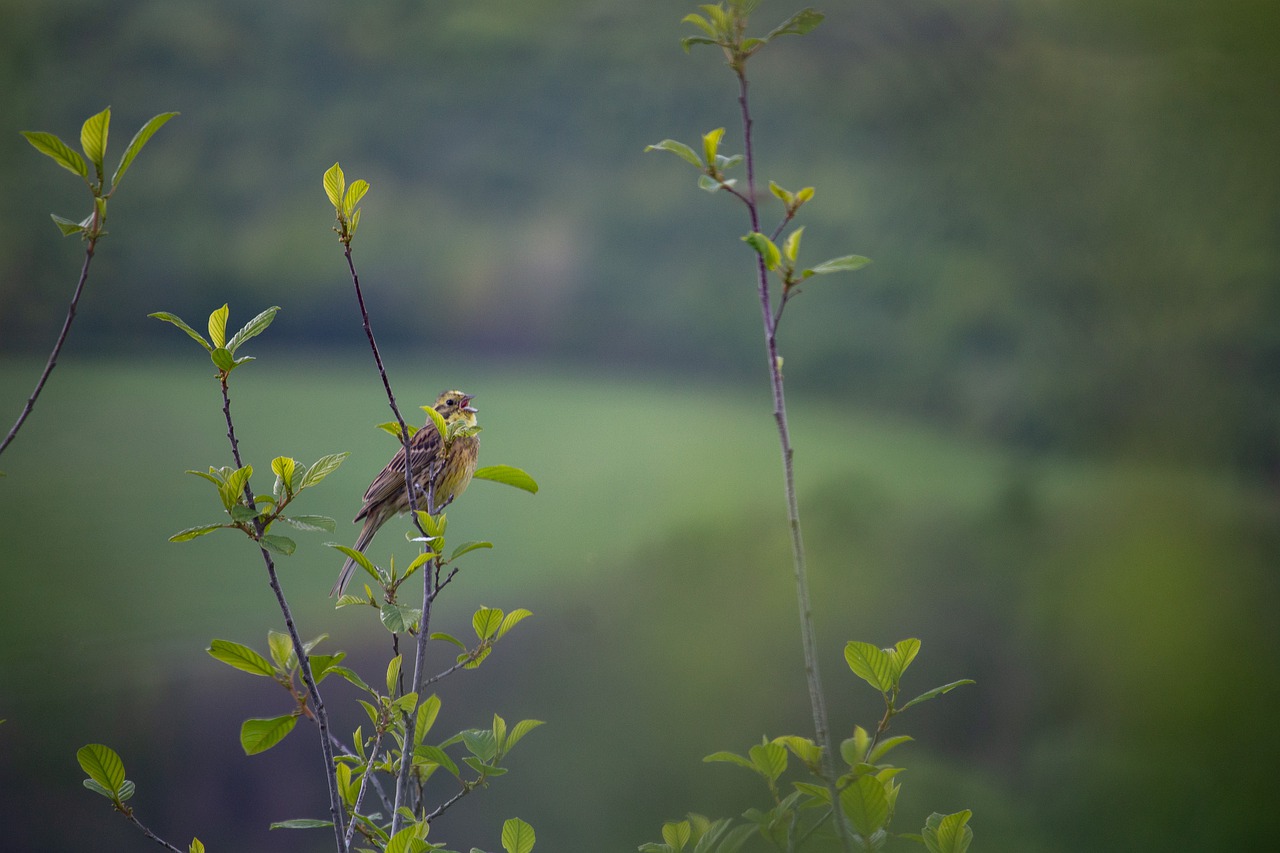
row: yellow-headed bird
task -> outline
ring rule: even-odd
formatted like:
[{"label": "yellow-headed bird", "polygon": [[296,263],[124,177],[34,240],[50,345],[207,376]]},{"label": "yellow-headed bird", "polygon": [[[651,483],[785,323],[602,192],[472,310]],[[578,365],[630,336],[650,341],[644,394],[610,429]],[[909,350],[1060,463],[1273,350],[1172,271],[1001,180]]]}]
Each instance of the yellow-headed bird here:
[{"label": "yellow-headed bird", "polygon": [[[412,436],[409,442],[417,507],[434,513],[440,511],[467,488],[477,465],[479,438],[473,435],[458,435],[445,445],[434,425],[429,422]],[[354,549],[363,552],[383,524],[393,516],[410,511],[410,507],[405,488],[405,449],[402,445],[392,459],[373,481],[366,491],[363,506],[353,521],[365,520]],[[459,390],[442,392],[433,406],[449,425],[462,420],[467,426],[475,426],[477,410],[469,404],[473,398]],[[349,558],[344,564],[330,595],[341,595],[357,567],[356,561]],[[432,499],[432,507],[427,505],[428,492]]]}]

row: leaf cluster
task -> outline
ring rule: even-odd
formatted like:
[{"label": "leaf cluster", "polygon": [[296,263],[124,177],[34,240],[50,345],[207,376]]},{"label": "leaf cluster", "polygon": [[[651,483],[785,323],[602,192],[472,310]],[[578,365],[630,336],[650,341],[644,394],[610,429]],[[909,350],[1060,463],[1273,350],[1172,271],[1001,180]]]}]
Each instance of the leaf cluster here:
[{"label": "leaf cluster", "polygon": [[[109,799],[114,809],[141,827],[127,802],[136,792],[136,785],[126,778],[124,766],[120,756],[111,748],[102,744],[87,744],[76,752],[77,761],[88,776],[83,781],[84,787]],[[204,853],[205,847],[198,838],[193,838],[188,849],[190,853]]]},{"label": "leaf cluster", "polygon": [[690,13],[681,22],[691,24],[701,31],[704,35],[684,37],[680,43],[687,53],[693,45],[713,45],[721,48],[730,67],[739,75],[743,74],[746,61],[774,38],[784,35],[803,35],[817,27],[824,20],[824,15],[810,8],[798,12],[772,29],[764,37],[749,37],[745,35],[749,17],[758,5],[760,0],[729,0],[725,3],[700,5],[702,14]]},{"label": "leaf cluster", "polygon": [[370,187],[369,182],[359,178],[347,186],[344,173],[339,163],[335,163],[323,176],[323,185],[327,196],[335,211],[337,222],[333,230],[338,234],[339,240],[348,249],[359,225],[361,214],[358,204]]},{"label": "leaf cluster", "polygon": [[[135,134],[125,150],[109,182],[105,178],[104,163],[109,132],[111,109],[107,108],[88,119],[82,125],[80,139],[83,157],[54,133],[39,131],[23,131],[22,134],[32,146],[66,170],[78,176],[85,182],[93,200],[93,212],[78,222],[51,213],[52,220],[64,236],[79,234],[83,239],[95,241],[105,234],[107,204],[140,151],[155,132],[179,113],[175,112],[161,113],[148,120]],[[91,177],[89,169],[91,164],[94,169]]]},{"label": "leaf cluster", "polygon": [[279,310],[279,306],[273,306],[261,312],[237,331],[230,339],[226,338],[227,321],[229,317],[229,306],[225,304],[210,314],[208,322],[209,340],[192,328],[180,318],[168,312],[155,312],[147,316],[170,323],[183,331],[205,349],[218,371],[219,378],[225,382],[226,378],[235,368],[254,359],[248,356],[236,358],[236,352],[239,347],[268,328]]},{"label": "leaf cluster", "polygon": [[[843,768],[835,782],[838,800],[834,807],[823,769],[823,748],[809,738],[791,735],[763,739],[744,755],[722,750],[705,757],[705,762],[730,764],[747,770],[762,779],[769,793],[769,806],[745,810],[740,824],[727,818],[714,823],[692,814],[688,820],[664,824],[662,843],[648,843],[639,849],[645,853],[735,853],[750,836],[760,836],[778,850],[792,853],[817,834],[830,830],[830,821],[835,814],[851,831],[857,850],[879,851],[886,845],[901,786],[897,778],[904,769],[885,760],[891,751],[913,739],[909,736],[884,737],[891,719],[908,708],[974,682],[966,678],[927,691],[899,706],[901,679],[920,649],[920,640],[910,638],[884,650],[867,643],[849,642],[844,653],[851,671],[883,695],[887,712],[873,732],[859,726],[838,746]],[[973,837],[967,822],[971,814],[966,811],[951,815],[932,815],[921,833],[898,836],[924,844],[931,853],[964,853]],[[794,756],[799,777],[782,784]]]}]

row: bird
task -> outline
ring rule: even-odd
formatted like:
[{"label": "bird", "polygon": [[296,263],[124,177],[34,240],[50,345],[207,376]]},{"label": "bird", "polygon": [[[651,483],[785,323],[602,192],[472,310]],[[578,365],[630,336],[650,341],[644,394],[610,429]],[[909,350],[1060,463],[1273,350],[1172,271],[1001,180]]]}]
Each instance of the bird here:
[{"label": "bird", "polygon": [[[473,434],[460,434],[445,443],[433,423],[429,422],[409,439],[414,482],[415,498],[418,508],[437,513],[465,491],[477,466],[479,439]],[[354,548],[362,553],[383,524],[392,517],[409,511],[410,506],[405,487],[405,448],[402,444],[391,460],[374,479],[364,494],[364,503],[354,520],[364,522]],[[441,393],[432,407],[449,425],[461,421],[468,427],[476,426],[476,409],[470,405],[472,396],[456,389]],[[348,557],[329,595],[342,595],[357,566],[355,560]]]}]

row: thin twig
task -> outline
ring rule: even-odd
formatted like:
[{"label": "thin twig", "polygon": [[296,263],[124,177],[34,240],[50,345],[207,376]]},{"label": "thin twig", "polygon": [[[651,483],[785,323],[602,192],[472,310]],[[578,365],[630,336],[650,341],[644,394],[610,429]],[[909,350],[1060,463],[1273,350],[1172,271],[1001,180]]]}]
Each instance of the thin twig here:
[{"label": "thin twig", "polygon": [[[339,853],[347,853],[348,847],[344,839],[344,816],[337,784],[335,763],[330,740],[330,731],[326,709],[311,671],[309,655],[299,635],[278,577],[272,557],[265,547],[259,547],[268,575],[270,587],[275,595],[299,663],[303,680],[313,704],[313,709],[320,731],[322,755],[324,760],[330,799],[330,809]],[[230,409],[227,375],[223,373],[221,379],[224,412],[234,461],[238,469],[243,467]],[[244,488],[246,500],[252,509],[256,504],[250,484],[246,479]],[[260,519],[254,518],[254,525],[259,543],[264,533],[264,525]]]},{"label": "thin twig", "polygon": [[475,787],[466,786],[448,800],[441,804],[430,814],[425,817],[425,821],[429,823],[445,812],[446,810],[472,791]]},{"label": "thin twig", "polygon": [[[392,805],[378,777],[373,774],[369,779],[388,813],[392,810]],[[345,745],[337,736],[330,732],[330,741],[333,746],[344,755],[348,756],[359,757],[353,750]],[[356,822],[352,820],[352,825]],[[372,760],[368,763],[372,764]]]},{"label": "thin twig", "polygon": [[376,737],[368,758],[365,772],[362,776],[361,783],[352,811],[352,819],[346,830],[345,837],[345,843],[349,849],[364,796],[371,780],[375,780],[375,765],[383,734],[380,730]]},{"label": "thin twig", "polygon": [[31,412],[48,378],[55,367],[62,347],[67,339],[71,325],[76,314],[77,306],[87,280],[90,264],[94,254],[97,238],[95,237],[87,240],[85,257],[77,286],[72,297],[64,323],[44,369],[33,391],[19,416],[0,445],[0,455],[15,438],[18,432]]},{"label": "thin twig", "polygon": [[132,823],[148,838],[166,848],[174,853],[187,853],[162,838],[140,822],[133,813],[132,810],[124,813],[126,818]]},{"label": "thin twig", "polygon": [[[816,637],[813,621],[805,555],[794,476],[793,455],[786,412],[783,383],[776,340],[776,329],[781,310],[776,317],[772,311],[767,269],[763,255],[756,253],[757,278],[774,406],[774,415],[780,443],[798,604],[799,608],[805,668],[815,729],[815,740],[822,750],[823,778],[832,802],[832,817],[841,846],[848,853],[852,852],[852,841],[839,807],[833,745],[830,734],[827,709],[819,672]],[[752,231],[759,233],[759,219],[755,196],[754,153],[747,77],[740,66],[735,69],[739,84],[739,100],[743,131],[748,203]]]}]

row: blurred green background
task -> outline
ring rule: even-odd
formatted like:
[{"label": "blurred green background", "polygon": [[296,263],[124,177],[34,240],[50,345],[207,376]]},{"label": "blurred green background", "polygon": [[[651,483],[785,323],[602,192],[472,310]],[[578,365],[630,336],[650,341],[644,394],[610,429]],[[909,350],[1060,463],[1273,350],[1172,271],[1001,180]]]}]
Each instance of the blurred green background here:
[{"label": "blurred green background", "polygon": [[[495,850],[503,818],[524,817],[547,850],[631,850],[685,810],[730,814],[762,794],[743,774],[700,757],[809,727],[776,455],[742,217],[730,200],[697,192],[688,167],[643,145],[727,125],[726,147],[739,145],[732,80],[714,51],[680,52],[679,0],[334,1],[12,0],[0,4],[0,187],[0,411],[6,429],[33,385],[65,310],[82,249],[57,235],[46,215],[83,216],[83,187],[27,146],[18,130],[51,130],[73,141],[84,117],[112,104],[111,161],[151,114],[181,111],[150,143],[123,183],[65,356],[24,431],[0,462],[0,568],[7,604],[0,631],[0,790],[14,850],[136,849],[147,843],[81,786],[75,748],[99,740],[124,754],[142,819],[177,844],[197,834],[214,850],[324,850],[324,836],[266,831],[270,820],[321,814],[326,802],[312,733],[300,730],[266,756],[240,755],[239,720],[285,711],[281,696],[203,654],[213,636],[261,645],[278,620],[255,553],[228,535],[172,546],[166,536],[214,516],[209,487],[181,471],[229,462],[212,371],[190,340],[144,315],[167,309],[195,324],[229,300],[234,326],[273,303],[284,309],[236,379],[233,404],[247,461],[353,453],[306,508],[338,518],[344,543],[362,490],[391,452],[384,399],[361,332],[319,177],[335,161],[372,184],[355,250],[396,390],[407,407],[456,385],[478,395],[486,462],[522,465],[544,486],[536,498],[481,482],[449,513],[455,537],[493,539],[446,596],[439,626],[461,632],[478,604],[535,611],[481,670],[444,682],[440,732],[487,723],[487,714],[548,720],[511,756],[512,773],[438,821],[439,838]],[[781,41],[752,62],[761,176],[793,188],[815,183],[803,248],[810,261],[857,251],[876,263],[852,277],[824,279],[790,307],[782,332],[824,670],[838,733],[879,716],[840,658],[845,640],[925,642],[908,682],[920,689],[965,676],[980,682],[910,713],[898,831],[911,831],[928,812],[974,808],[978,850],[1260,849],[1280,828],[1271,800],[1279,649],[1275,566],[1280,555],[1280,158],[1280,7],[1268,2],[833,0],[814,34]],[[365,667],[380,667],[389,647],[368,615],[331,609],[325,594],[340,564],[317,536],[306,536],[281,571],[306,635],[326,632]],[[347,732],[361,720],[336,684],[326,699]],[[759,14],[761,30],[800,7],[769,0]],[[384,560],[397,538],[385,532],[373,549]]]}]

